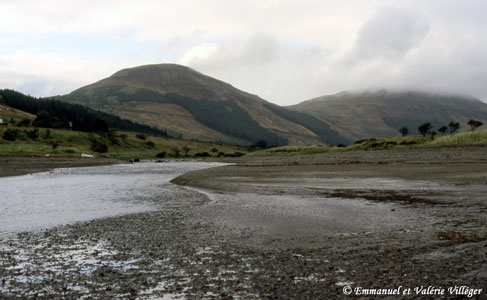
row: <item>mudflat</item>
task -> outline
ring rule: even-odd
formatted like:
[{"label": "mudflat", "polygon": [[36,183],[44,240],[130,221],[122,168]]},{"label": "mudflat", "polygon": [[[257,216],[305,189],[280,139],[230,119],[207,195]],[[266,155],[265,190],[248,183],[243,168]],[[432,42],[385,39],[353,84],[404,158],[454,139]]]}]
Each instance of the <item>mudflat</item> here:
[{"label": "mudflat", "polygon": [[156,211],[102,219],[58,227],[38,232],[21,233],[4,239],[0,259],[0,297],[66,298],[89,297],[93,298],[168,299],[183,297],[189,299],[317,299],[394,298],[457,299],[462,298],[485,299],[487,286],[487,147],[460,147],[456,148],[427,148],[329,153],[304,156],[278,157],[244,157],[230,161],[232,165],[191,172],[173,179],[173,183],[183,186],[171,203]]},{"label": "mudflat", "polygon": [[41,172],[47,171],[56,168],[81,167],[107,165],[121,163],[119,160],[107,158],[85,158],[63,157],[38,157],[16,156],[0,156],[0,177],[25,175],[26,174]]}]

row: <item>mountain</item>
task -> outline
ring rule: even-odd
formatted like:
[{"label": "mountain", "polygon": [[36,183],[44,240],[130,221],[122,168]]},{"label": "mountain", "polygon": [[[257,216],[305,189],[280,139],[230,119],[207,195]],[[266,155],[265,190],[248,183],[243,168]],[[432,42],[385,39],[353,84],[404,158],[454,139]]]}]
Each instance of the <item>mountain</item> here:
[{"label": "mountain", "polygon": [[219,141],[243,144],[250,144],[262,140],[266,141],[267,145],[306,144],[327,143],[334,144],[345,143],[349,141],[341,136],[322,121],[308,114],[289,110],[270,103],[257,96],[239,90],[227,83],[210,77],[184,66],[172,64],[159,64],[142,66],[121,70],[109,77],[76,90],[69,94],[56,97],[63,101],[86,105],[92,108],[120,116],[120,117],[166,130],[171,134],[186,139],[193,139],[205,141]]},{"label": "mountain", "polygon": [[396,92],[382,90],[370,92],[344,92],[333,95],[324,96],[305,101],[286,108],[310,114],[327,124],[341,135],[351,140],[355,140],[367,138],[399,135],[398,128],[407,125],[411,134],[416,134],[418,126],[426,122],[433,123],[435,130],[453,120],[461,123],[461,129],[470,128],[465,124],[471,119],[477,119],[487,124],[487,104],[477,99],[464,96],[445,95],[410,91],[406,92]]}]

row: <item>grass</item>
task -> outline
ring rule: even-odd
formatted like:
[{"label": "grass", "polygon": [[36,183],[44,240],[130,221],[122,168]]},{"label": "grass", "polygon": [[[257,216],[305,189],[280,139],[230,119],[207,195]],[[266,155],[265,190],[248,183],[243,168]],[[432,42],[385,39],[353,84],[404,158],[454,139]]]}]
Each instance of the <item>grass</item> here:
[{"label": "grass", "polygon": [[409,147],[442,147],[455,146],[478,145],[487,145],[487,130],[476,130],[474,131],[468,131],[452,134],[447,134],[437,135],[433,137],[429,135],[424,137],[420,135],[414,135],[402,137],[391,137],[376,139],[371,139],[361,140],[351,145],[345,146],[332,146],[320,145],[298,146],[290,146],[270,148],[250,153],[248,156],[264,156],[268,155],[283,156],[306,155],[320,153],[365,150],[379,150]]},{"label": "grass", "polygon": [[[198,153],[202,153],[207,152],[211,157],[215,157],[220,153],[229,154],[233,154],[237,152],[246,153],[246,149],[240,147],[202,142],[182,140],[150,136],[146,136],[144,140],[136,137],[136,133],[130,132],[115,132],[115,143],[106,136],[97,134],[60,129],[49,129],[50,134],[47,136],[48,129],[39,128],[39,138],[32,140],[26,135],[25,130],[31,130],[35,128],[31,127],[18,127],[10,125],[0,125],[0,155],[33,156],[57,156],[80,157],[82,153],[94,155],[98,157],[109,157],[121,159],[155,159],[158,153],[165,152],[167,158],[176,157],[193,157]],[[91,149],[93,139],[97,139],[108,146],[108,151],[105,153],[97,153]],[[8,129],[15,129],[20,130],[16,141],[8,141],[2,138],[3,134]],[[57,143],[57,147],[52,146]],[[177,151],[180,155],[175,155]]]}]

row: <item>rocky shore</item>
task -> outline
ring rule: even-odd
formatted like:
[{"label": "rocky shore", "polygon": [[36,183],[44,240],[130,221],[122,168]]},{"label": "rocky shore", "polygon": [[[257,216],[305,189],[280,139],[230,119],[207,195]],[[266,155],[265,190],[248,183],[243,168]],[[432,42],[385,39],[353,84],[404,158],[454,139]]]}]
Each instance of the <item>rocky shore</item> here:
[{"label": "rocky shore", "polygon": [[[406,149],[383,151],[330,153],[306,156],[238,158],[233,165],[192,172],[172,180],[179,185],[176,198],[161,204],[161,209],[156,211],[95,220],[38,231],[2,236],[0,251],[0,299],[78,299],[82,298],[169,299],[377,299],[417,298],[432,299],[485,299],[487,294],[487,147],[466,147],[442,149]],[[390,294],[376,296],[377,290]],[[478,293],[469,298],[468,293],[473,290]]]}]

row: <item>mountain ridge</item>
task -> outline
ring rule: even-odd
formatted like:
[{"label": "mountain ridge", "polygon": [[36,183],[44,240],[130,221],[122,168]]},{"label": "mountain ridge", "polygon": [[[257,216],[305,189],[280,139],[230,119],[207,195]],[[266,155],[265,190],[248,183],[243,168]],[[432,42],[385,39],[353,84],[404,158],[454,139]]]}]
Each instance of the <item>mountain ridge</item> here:
[{"label": "mountain ridge", "polygon": [[[324,128],[317,133],[309,128],[309,122],[297,122],[290,116],[296,112],[278,113],[271,108],[271,103],[257,96],[240,90],[227,83],[198,72],[188,67],[172,64],[158,64],[141,66],[121,70],[106,78],[78,89],[69,94],[57,98],[64,101],[86,105],[92,108],[108,112],[138,122],[182,133],[182,138],[212,141],[219,140],[230,142],[248,144],[263,140],[269,145],[333,143],[334,144],[349,142],[319,120],[313,120]],[[303,118],[316,119],[308,114],[302,114]]]}]

